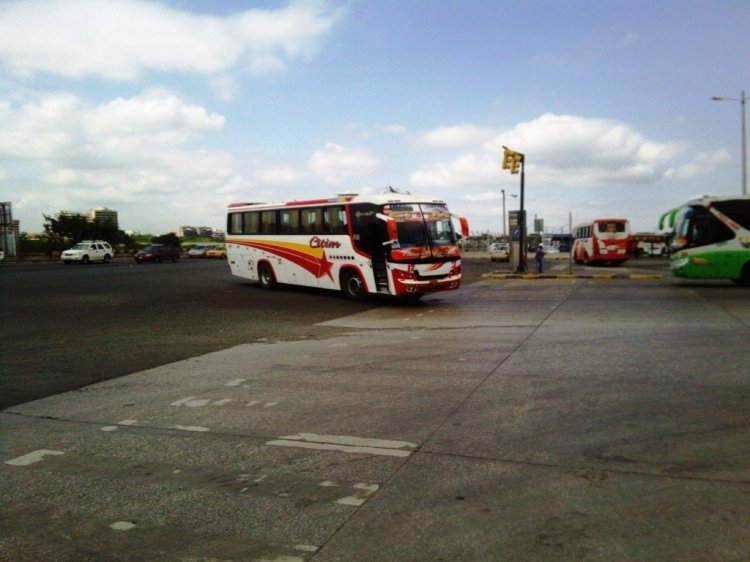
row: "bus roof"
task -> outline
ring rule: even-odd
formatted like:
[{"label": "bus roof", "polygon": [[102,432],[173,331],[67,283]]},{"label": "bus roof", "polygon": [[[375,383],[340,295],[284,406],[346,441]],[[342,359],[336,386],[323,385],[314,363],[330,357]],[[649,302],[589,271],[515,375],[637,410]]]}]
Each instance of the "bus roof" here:
[{"label": "bus roof", "polygon": [[242,208],[263,209],[297,207],[303,207],[352,203],[388,204],[407,203],[430,203],[434,204],[445,205],[445,200],[404,193],[389,193],[385,194],[371,194],[367,195],[349,194],[344,194],[325,199],[318,199],[271,203],[237,202],[229,204],[229,210],[235,210]]},{"label": "bus roof", "polygon": [[628,219],[622,218],[598,218],[578,223],[574,228],[578,228],[578,227],[592,224],[596,223],[607,222],[629,222]]}]

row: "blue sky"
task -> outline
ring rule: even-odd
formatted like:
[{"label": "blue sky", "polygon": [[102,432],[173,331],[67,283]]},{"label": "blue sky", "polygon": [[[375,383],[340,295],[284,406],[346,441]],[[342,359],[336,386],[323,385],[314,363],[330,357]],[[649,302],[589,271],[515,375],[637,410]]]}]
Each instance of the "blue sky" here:
[{"label": "blue sky", "polygon": [[750,1],[732,1],[545,1],[313,0],[300,2],[95,0],[0,1],[0,200],[10,201],[24,231],[41,231],[44,216],[66,209],[81,211],[100,206],[118,210],[122,229],[160,234],[186,224],[223,228],[226,204],[236,201],[279,201],[324,197],[344,192],[377,193],[389,186],[447,200],[453,211],[468,217],[472,232],[502,232],[502,189],[508,210],[518,207],[519,177],[501,169],[502,144],[526,153],[526,205],[529,218],[543,218],[548,229],[567,228],[570,212],[574,223],[602,216],[629,217],[635,231],[653,231],[662,212],[696,195],[741,193],[740,102],[711,100],[712,95],[739,98],[750,86]]}]

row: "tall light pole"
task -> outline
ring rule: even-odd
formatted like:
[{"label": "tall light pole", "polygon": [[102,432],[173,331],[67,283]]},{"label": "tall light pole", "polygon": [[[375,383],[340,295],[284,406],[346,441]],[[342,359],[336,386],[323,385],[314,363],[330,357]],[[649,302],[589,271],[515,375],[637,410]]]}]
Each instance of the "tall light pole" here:
[{"label": "tall light pole", "polygon": [[[506,216],[507,218],[506,209],[506,191],[503,189],[501,189],[502,196],[503,214],[503,237],[505,238],[507,237],[506,226]],[[517,197],[517,194],[508,194],[512,197]]]},{"label": "tall light pole", "polygon": [[742,195],[748,195],[747,184],[747,158],[746,135],[746,121],[745,106],[746,98],[744,89],[741,93],[740,98],[733,98],[716,96],[712,97],[712,100],[717,101],[739,101],[741,106],[741,129],[742,163]]}]

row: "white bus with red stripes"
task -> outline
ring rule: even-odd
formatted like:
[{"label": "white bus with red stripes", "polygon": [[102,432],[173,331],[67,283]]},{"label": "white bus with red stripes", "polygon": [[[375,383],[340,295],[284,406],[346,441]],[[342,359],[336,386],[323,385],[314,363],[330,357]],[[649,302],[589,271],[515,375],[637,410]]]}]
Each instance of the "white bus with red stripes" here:
[{"label": "white bus with red stripes", "polygon": [[371,294],[386,294],[417,299],[429,292],[458,289],[461,278],[461,254],[453,219],[460,223],[463,237],[468,237],[468,223],[464,218],[451,215],[445,201],[398,193],[371,195],[340,195],[332,198],[274,204],[254,203],[234,203],[229,206],[227,216],[226,247],[231,274],[258,282],[264,289],[273,289],[277,283],[340,290],[349,299],[360,300]]},{"label": "white bus with red stripes", "polygon": [[606,264],[617,266],[631,258],[634,250],[632,238],[628,219],[597,219],[577,225],[573,231],[574,242],[572,250],[575,263],[592,264]]}]

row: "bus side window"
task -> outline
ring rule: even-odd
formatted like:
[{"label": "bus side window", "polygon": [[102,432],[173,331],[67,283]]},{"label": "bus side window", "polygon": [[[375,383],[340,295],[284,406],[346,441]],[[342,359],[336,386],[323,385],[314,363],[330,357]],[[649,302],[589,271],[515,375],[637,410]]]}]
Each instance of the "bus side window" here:
[{"label": "bus side window", "polygon": [[248,212],[244,214],[244,218],[243,233],[248,234],[256,234],[260,232],[260,213],[256,212]]},{"label": "bus side window", "polygon": [[293,210],[283,210],[279,212],[279,234],[300,234],[299,213],[298,209]]},{"label": "bus side window", "polygon": [[242,213],[230,213],[229,217],[229,221],[228,228],[230,234],[239,234],[243,232],[243,217]]},{"label": "bus side window", "polygon": [[277,215],[276,211],[263,211],[261,214],[261,225],[260,232],[267,234],[272,234],[276,233],[277,229]]},{"label": "bus side window", "polygon": [[336,234],[347,234],[346,215],[344,208],[340,206],[336,206],[334,207],[328,207],[323,210],[323,229],[325,233]]},{"label": "bus side window", "polygon": [[314,208],[312,209],[302,209],[301,214],[301,233],[318,234],[323,234],[322,215],[322,210],[319,208]]},{"label": "bus side window", "polygon": [[711,214],[695,213],[690,242],[692,246],[703,246],[729,240],[734,236],[733,232],[717,218]]}]

